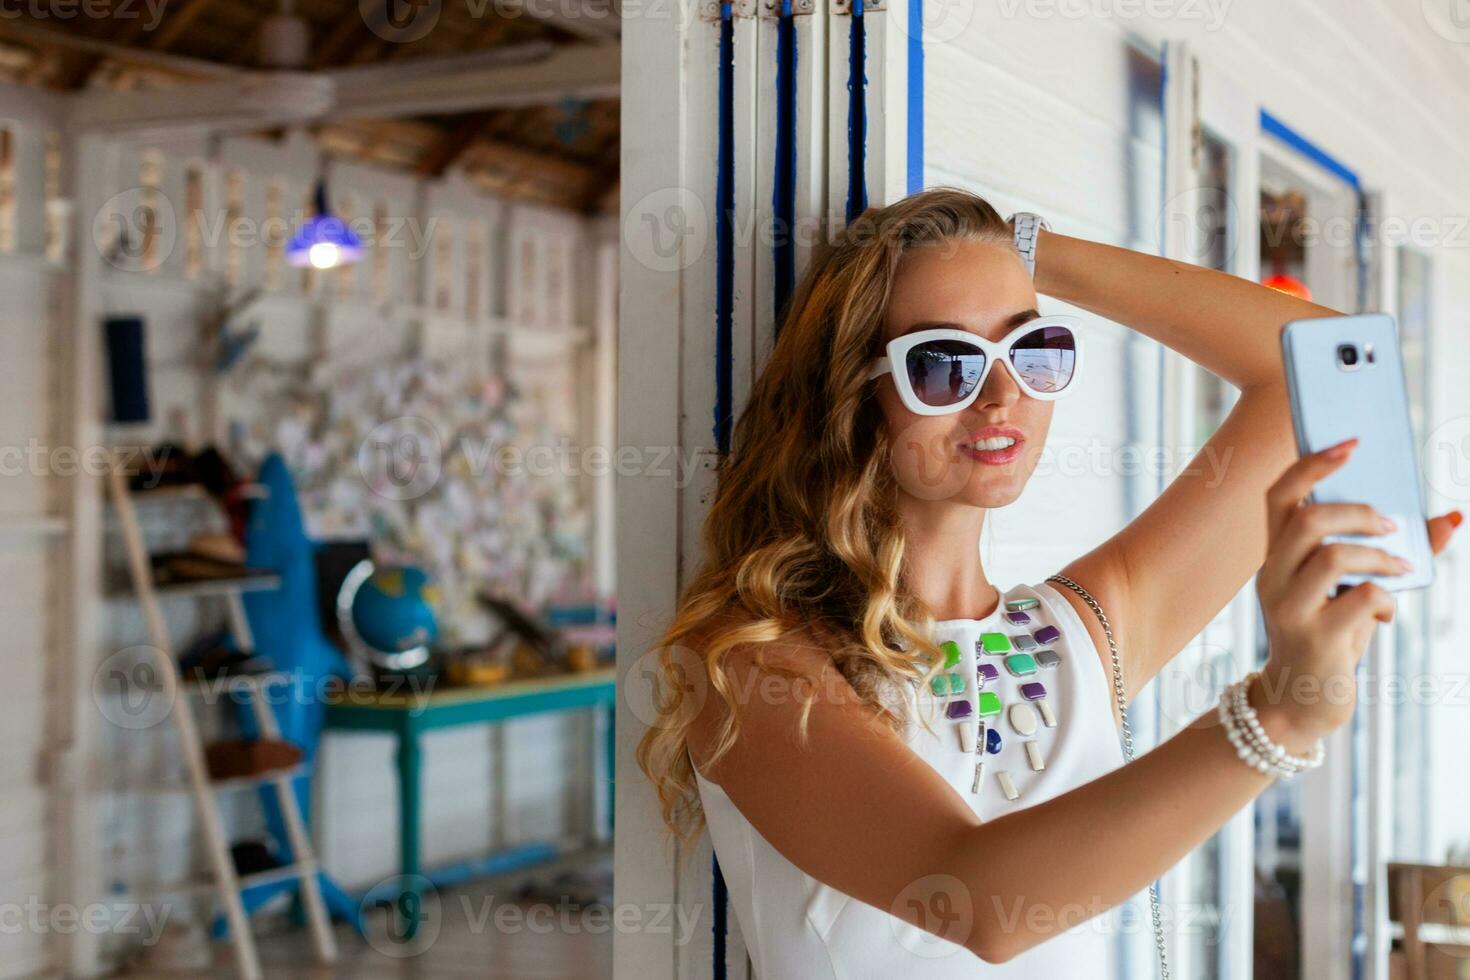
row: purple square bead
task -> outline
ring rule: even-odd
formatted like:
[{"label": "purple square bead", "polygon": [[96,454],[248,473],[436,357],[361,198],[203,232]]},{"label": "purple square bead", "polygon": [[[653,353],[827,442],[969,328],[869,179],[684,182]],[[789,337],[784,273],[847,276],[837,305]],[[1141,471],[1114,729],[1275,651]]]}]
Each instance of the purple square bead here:
[{"label": "purple square bead", "polygon": [[946,707],[946,713],[948,718],[953,719],[963,719],[971,716],[973,712],[973,706],[969,700],[962,699],[958,699],[949,702]]},{"label": "purple square bead", "polygon": [[1047,692],[1043,684],[1039,682],[1027,682],[1020,685],[1020,692],[1023,697],[1028,700],[1038,700],[1044,698]]},{"label": "purple square bead", "polygon": [[1048,645],[1054,643],[1061,638],[1060,630],[1053,625],[1047,625],[1032,634],[1036,641],[1043,645]]},{"label": "purple square bead", "polygon": [[1012,624],[1021,625],[1029,624],[1031,621],[1031,617],[1023,611],[1013,611],[1006,613],[1006,619]]},{"label": "purple square bead", "polygon": [[982,684],[983,683],[996,680],[999,676],[997,667],[991,663],[980,663],[977,667],[977,674]]}]

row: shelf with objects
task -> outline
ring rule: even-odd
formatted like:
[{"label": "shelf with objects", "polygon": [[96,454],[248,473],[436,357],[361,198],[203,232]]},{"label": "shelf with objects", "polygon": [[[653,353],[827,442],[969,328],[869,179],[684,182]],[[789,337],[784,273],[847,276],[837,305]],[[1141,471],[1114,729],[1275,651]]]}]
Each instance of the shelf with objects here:
[{"label": "shelf with objects", "polygon": [[[424,890],[545,863],[568,851],[556,840],[531,840],[486,856],[423,868],[423,737],[430,732],[469,726],[489,726],[541,714],[594,712],[602,721],[601,752],[608,790],[605,808],[610,836],[614,712],[616,691],[614,660],[615,613],[597,604],[549,606],[538,614],[511,600],[482,591],[476,599],[490,625],[486,640],[477,644],[437,645],[438,626],[430,600],[435,591],[430,579],[418,568],[377,568],[369,557],[359,557],[343,576],[335,608],[337,632],[370,685],[339,691],[328,700],[324,726],[333,732],[386,733],[394,737],[398,801],[399,873],[394,879],[361,895],[362,905],[390,906],[400,919],[399,934],[411,944],[420,928]],[[599,892],[599,881],[581,883],[592,895]]]},{"label": "shelf with objects", "polygon": [[[241,598],[249,592],[280,586],[273,575],[254,574],[242,563],[219,553],[227,548],[219,540],[208,541],[209,554],[191,553],[172,563],[149,553],[123,463],[119,458],[109,470],[108,486],[124,542],[133,595],[147,625],[152,674],[158,684],[156,692],[179,739],[187,777],[186,787],[193,797],[209,865],[207,878],[146,889],[151,893],[213,894],[223,912],[239,975],[247,980],[263,977],[244,897],[270,884],[288,884],[299,891],[319,964],[334,964],[338,950],[318,880],[319,868],[295,790],[295,782],[303,773],[303,752],[283,739],[277,716],[258,685],[241,685],[255,726],[250,739],[204,744],[162,602],[167,593],[193,598],[218,597],[226,602],[236,651],[256,648]],[[252,867],[241,863],[242,846],[229,844],[217,794],[256,787],[265,803],[268,794],[279,816],[288,847],[286,859]],[[200,673],[196,685],[207,679]]]}]

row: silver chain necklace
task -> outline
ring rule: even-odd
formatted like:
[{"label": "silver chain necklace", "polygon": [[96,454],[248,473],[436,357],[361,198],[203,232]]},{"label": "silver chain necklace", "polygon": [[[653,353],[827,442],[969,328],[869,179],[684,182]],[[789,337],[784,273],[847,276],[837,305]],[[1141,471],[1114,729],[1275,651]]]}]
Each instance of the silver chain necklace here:
[{"label": "silver chain necklace", "polygon": [[[1075,592],[1096,615],[1103,629],[1110,653],[1114,691],[1121,724],[1121,737],[1125,763],[1134,761],[1134,744],[1127,709],[1127,703],[1119,651],[1108,619],[1101,606],[1085,588],[1065,575],[1056,574],[1049,577],[1048,581],[1055,582]],[[1159,883],[1156,879],[1149,886],[1150,910],[1161,980],[1170,980],[1161,912],[1159,892]]]}]

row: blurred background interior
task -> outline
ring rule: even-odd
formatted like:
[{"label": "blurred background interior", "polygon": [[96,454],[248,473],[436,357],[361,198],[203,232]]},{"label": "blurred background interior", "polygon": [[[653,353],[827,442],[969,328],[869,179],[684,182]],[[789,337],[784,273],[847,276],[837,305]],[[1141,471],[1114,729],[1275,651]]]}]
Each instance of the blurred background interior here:
[{"label": "blurred background interior", "polygon": [[[0,262],[0,678],[0,976],[452,977],[752,977],[737,925],[721,910],[706,842],[676,871],[646,792],[624,777],[649,713],[618,701],[615,662],[632,682],[696,552],[706,484],[655,471],[713,457],[710,409],[749,383],[810,244],[750,232],[751,222],[828,228],[919,185],[957,184],[1072,233],[1219,268],[1347,311],[1384,309],[1398,316],[1432,507],[1469,500],[1465,320],[1469,305],[1470,21],[1437,0],[1166,2],[1129,16],[1124,4],[954,3],[627,6],[587,0],[518,4],[447,0],[28,0],[0,5]],[[1431,592],[1406,597],[1367,662],[1382,683],[1317,776],[1276,787],[1165,878],[1176,977],[1466,977],[1470,842],[1464,649],[1470,638],[1470,584],[1450,553]],[[1038,580],[1139,512],[1233,404],[1229,386],[1113,323],[1091,320],[1096,366],[1052,433],[1068,481],[1043,481],[989,525],[986,558],[997,581]],[[1140,699],[1134,722],[1145,744],[1182,726],[1266,651],[1248,588]],[[1143,926],[1117,938],[1137,976],[1147,974],[1151,939]],[[634,925],[612,926],[615,802],[619,903]],[[674,901],[692,916],[688,931],[659,917]]]},{"label": "blurred background interior", "polygon": [[[449,3],[414,25],[415,6],[332,1],[174,0],[82,8],[17,7],[0,18],[0,278],[4,279],[5,444],[39,451],[4,480],[0,543],[5,571],[7,757],[0,878],[5,895],[56,895],[62,867],[110,922],[59,941],[53,929],[28,927],[0,937],[0,976],[125,969],[137,975],[283,974],[335,956],[342,977],[399,968],[394,952],[453,895],[479,918],[509,906],[605,907],[609,902],[612,607],[611,471],[578,469],[570,447],[612,444],[619,132],[617,18],[499,16],[493,6]],[[503,929],[487,944],[488,926],[414,937],[423,975],[590,976],[610,973],[610,939]],[[119,451],[130,478],[111,487],[98,460],[82,465],[89,489],[66,489],[53,450],[81,438]],[[36,653],[61,642],[100,652],[70,663]],[[166,921],[131,929],[125,909],[168,908]],[[84,339],[63,326],[71,314],[85,317]]]}]

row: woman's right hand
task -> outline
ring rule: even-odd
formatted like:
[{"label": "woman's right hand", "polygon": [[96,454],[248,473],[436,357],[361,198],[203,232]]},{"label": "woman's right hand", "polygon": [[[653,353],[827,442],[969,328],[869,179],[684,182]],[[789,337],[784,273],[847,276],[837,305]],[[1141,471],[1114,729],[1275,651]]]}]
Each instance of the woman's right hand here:
[{"label": "woman's right hand", "polygon": [[1339,580],[1348,573],[1396,576],[1411,569],[1406,560],[1366,543],[1324,542],[1326,536],[1350,534],[1374,536],[1392,531],[1393,523],[1366,504],[1317,504],[1305,502],[1315,485],[1346,462],[1358,441],[1354,439],[1298,459],[1267,492],[1268,553],[1257,577],[1257,592],[1265,617],[1270,654],[1250,698],[1271,734],[1292,751],[1303,751],[1350,719],[1356,703],[1355,669],[1378,623],[1391,622],[1396,605],[1392,594],[1374,582],[1364,582],[1334,596]]}]

